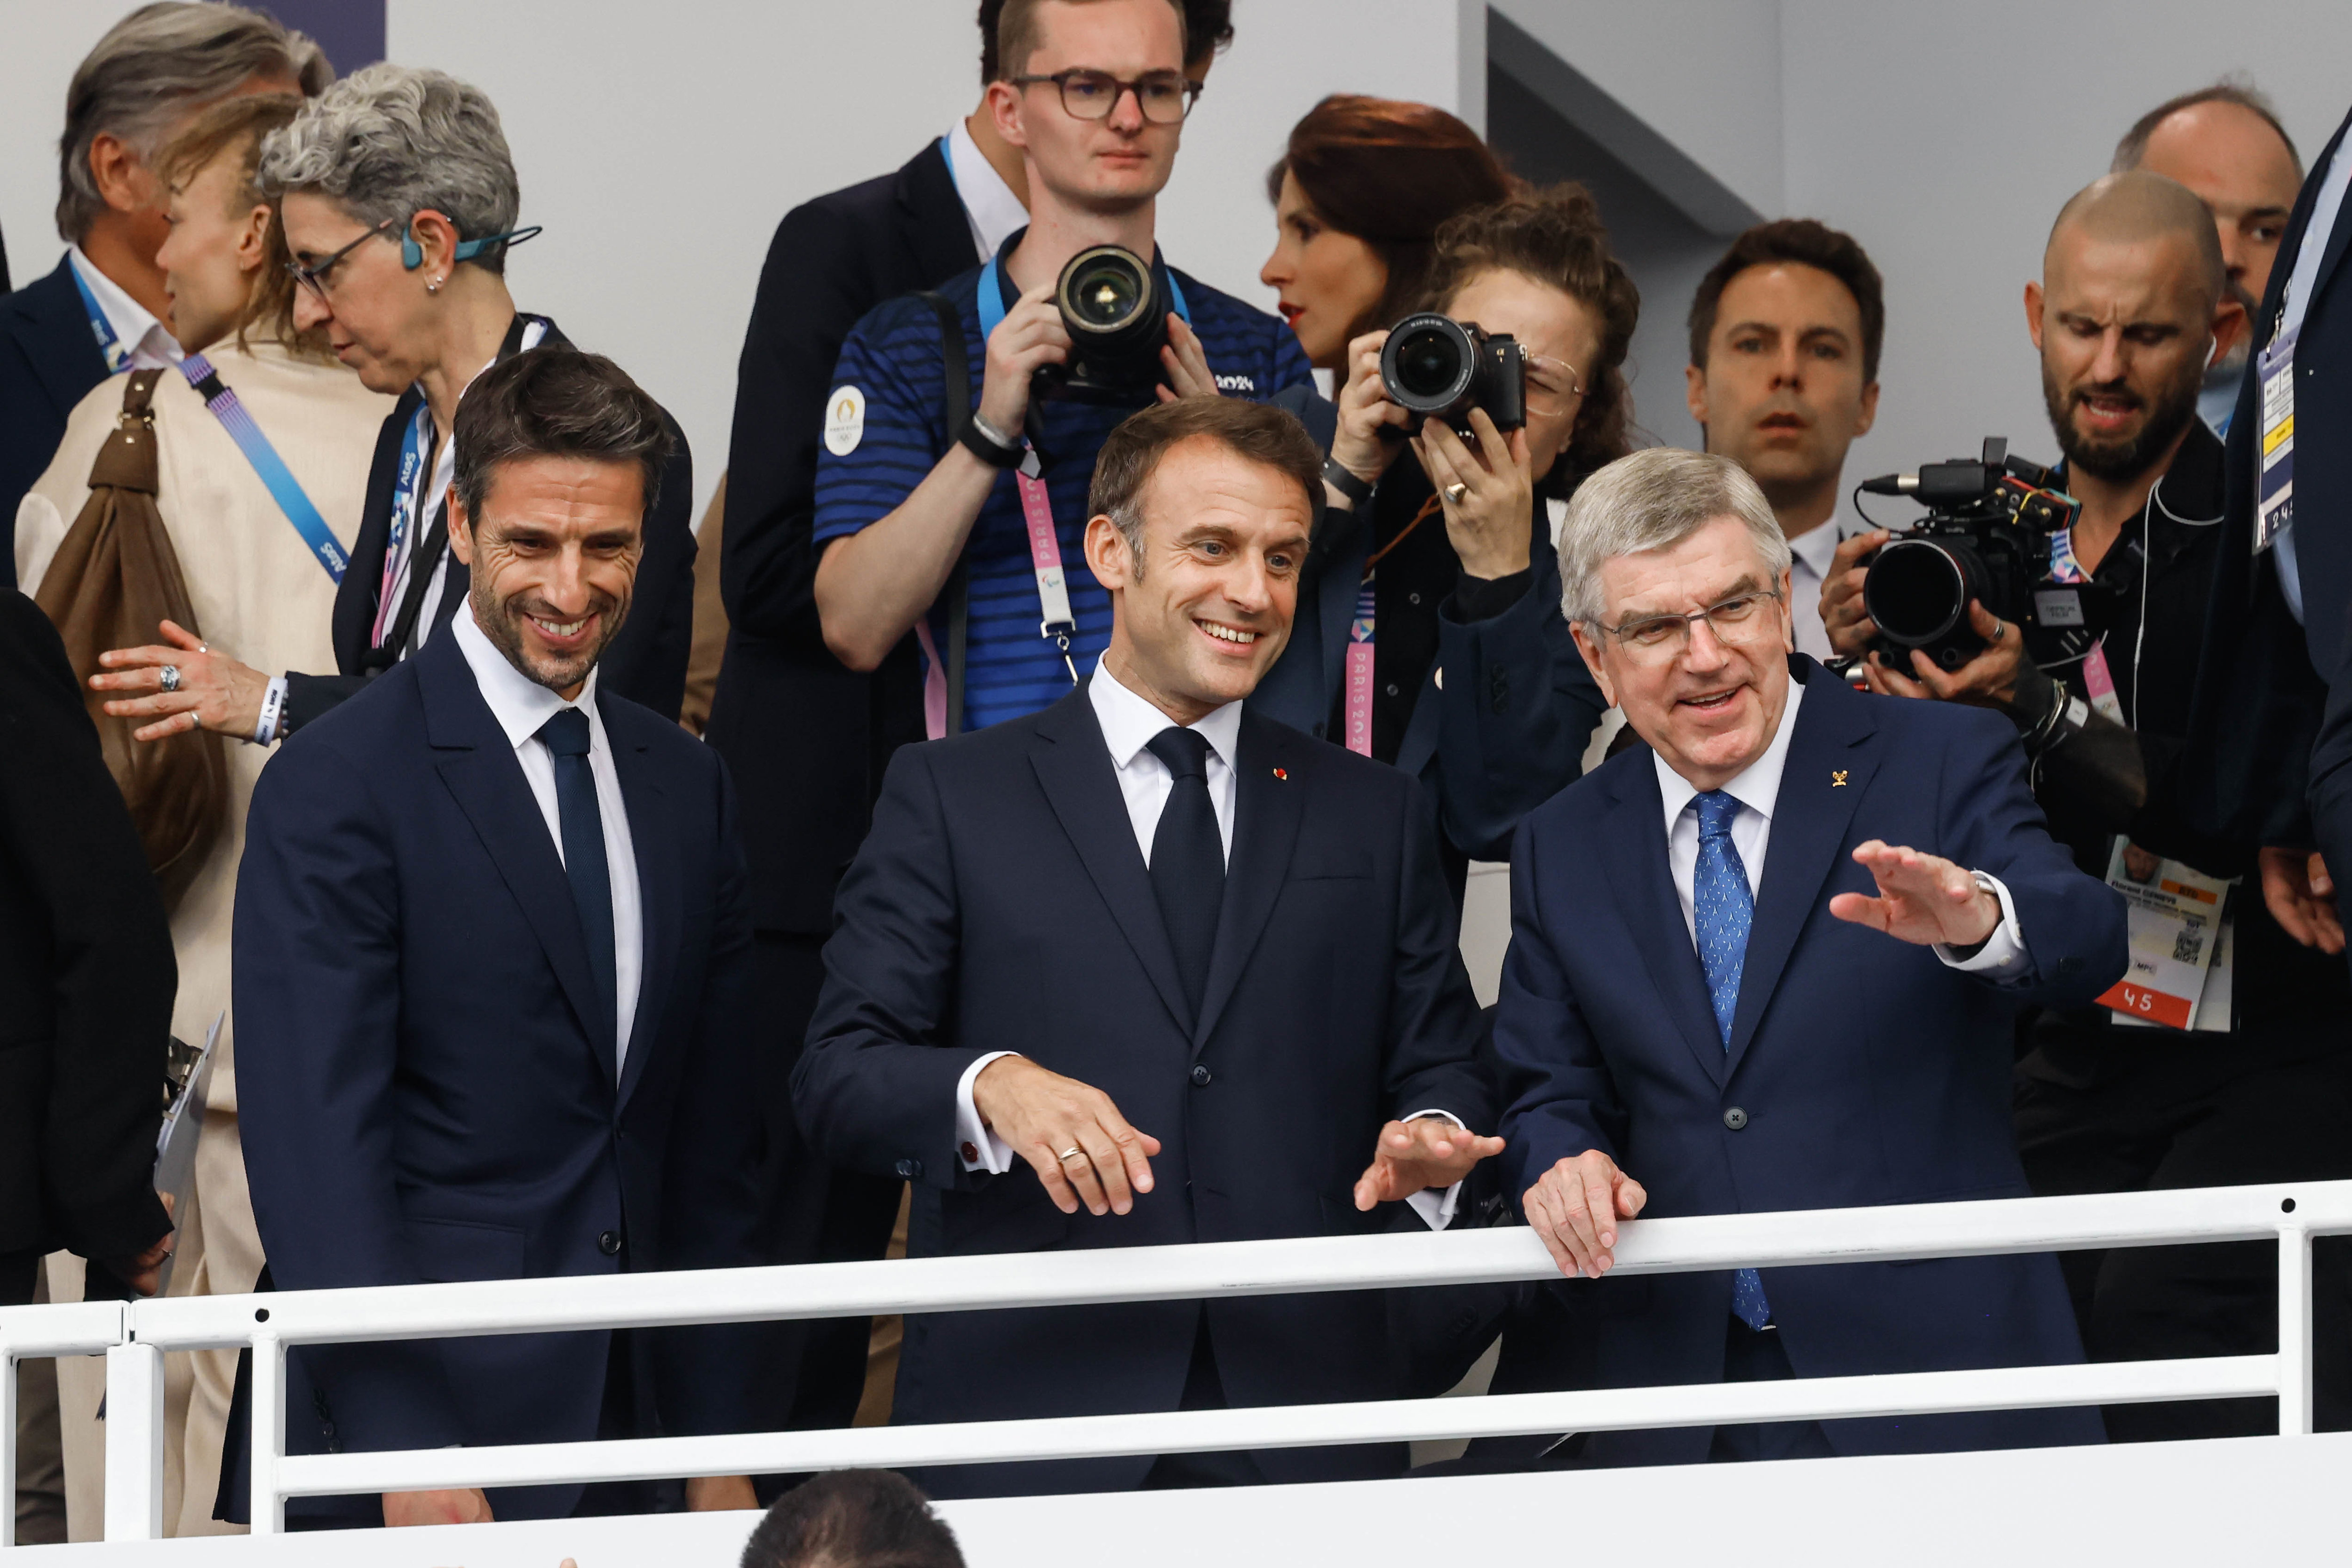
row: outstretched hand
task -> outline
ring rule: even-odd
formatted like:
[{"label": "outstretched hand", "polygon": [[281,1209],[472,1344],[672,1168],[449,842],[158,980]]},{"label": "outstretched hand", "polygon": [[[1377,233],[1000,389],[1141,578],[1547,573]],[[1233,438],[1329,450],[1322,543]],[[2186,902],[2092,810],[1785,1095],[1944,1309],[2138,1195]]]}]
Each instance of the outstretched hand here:
[{"label": "outstretched hand", "polygon": [[1381,1203],[1402,1200],[1426,1189],[1444,1189],[1465,1178],[1478,1161],[1497,1154],[1506,1147],[1504,1139],[1470,1133],[1442,1116],[1423,1116],[1409,1121],[1389,1121],[1377,1140],[1374,1158],[1354,1185],[1354,1201],[1359,1211],[1370,1211]]},{"label": "outstretched hand", "polygon": [[1828,907],[1834,917],[1871,927],[1913,945],[1975,946],[1989,939],[2003,917],[2000,900],[1991,891],[1979,886],[1970,871],[1939,857],[1873,839],[1855,847],[1853,859],[1871,871],[1879,891],[1876,897],[1850,892],[1834,895]]}]

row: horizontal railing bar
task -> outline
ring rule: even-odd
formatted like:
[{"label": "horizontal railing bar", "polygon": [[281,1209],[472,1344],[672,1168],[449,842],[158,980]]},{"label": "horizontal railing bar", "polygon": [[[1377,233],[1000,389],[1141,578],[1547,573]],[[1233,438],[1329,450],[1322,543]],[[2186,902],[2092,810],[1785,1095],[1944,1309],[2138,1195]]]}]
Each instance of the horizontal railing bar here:
[{"label": "horizontal railing bar", "polygon": [[0,1308],[0,1351],[17,1359],[102,1354],[126,1339],[126,1302],[117,1300]]},{"label": "horizontal railing bar", "polygon": [[2278,1357],[2248,1356],[1486,1396],[792,1432],[286,1458],[278,1479],[288,1496],[641,1479],[694,1476],[1038,1460],[1700,1426],[1775,1420],[1857,1418],[2274,1394]]},{"label": "horizontal railing bar", "polygon": [[[289,1344],[463,1336],[1450,1285],[1551,1278],[1557,1270],[1532,1233],[1517,1226],[1463,1232],[1310,1238],[767,1268],[471,1282],[236,1297],[194,1297],[132,1302],[131,1328],[139,1339],[173,1351],[243,1344],[267,1313],[269,1331]],[[1782,1267],[2273,1238],[2290,1199],[2297,1224],[2319,1235],[2352,1231],[2352,1181],[1629,1221],[1621,1234],[1615,1274],[1638,1275],[1755,1266]]]}]

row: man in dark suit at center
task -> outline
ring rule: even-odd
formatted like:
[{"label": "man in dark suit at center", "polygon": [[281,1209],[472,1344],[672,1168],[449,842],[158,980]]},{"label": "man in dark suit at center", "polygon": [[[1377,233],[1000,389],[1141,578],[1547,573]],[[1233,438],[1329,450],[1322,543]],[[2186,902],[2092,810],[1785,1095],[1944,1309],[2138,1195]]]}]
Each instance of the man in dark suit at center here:
[{"label": "man in dark suit at center", "polygon": [[[671,436],[661,408],[607,359],[542,346],[486,369],[458,409],[449,534],[470,588],[448,631],[298,734],[266,768],[255,795],[236,903],[234,960],[246,1154],[256,1215],[277,1287],[296,1289],[734,1266],[752,1261],[757,1133],[742,1007],[751,932],[732,793],[721,763],[670,721],[597,686],[597,662],[626,619]],[[733,1329],[575,1333],[305,1347],[289,1362],[289,1452],[476,1446],[745,1429],[740,1333]],[[638,1487],[576,1485],[386,1495],[302,1510],[310,1523],[432,1523],[649,1510]],[[745,1479],[690,1481],[690,1507],[753,1507]]]},{"label": "man in dark suit at center", "polygon": [[[1565,1273],[1602,1277],[1622,1222],[1641,1214],[1690,1215],[2029,1195],[2011,1130],[2011,1026],[2021,1004],[2087,1005],[2126,971],[2125,910],[2045,832],[2011,724],[1996,713],[1860,695],[1792,647],[1789,548],[1757,483],[1726,458],[1657,448],[1622,458],[1588,479],[1572,503],[1560,542],[1565,611],[1590,668],[1641,741],[1525,819],[1513,855],[1513,929],[1494,1034],[1505,1083],[1507,1187]],[[1590,1293],[1591,1354],[1603,1385],[1633,1386],[2074,1363],[2083,1353],[2056,1260],[2040,1255],[1666,1275],[1553,1288]],[[1559,1451],[1589,1464],[1675,1463],[2099,1441],[2097,1412],[2074,1409],[1595,1434]]]},{"label": "man in dark suit at center", "polygon": [[[1244,711],[1242,701],[1282,650],[1320,490],[1321,456],[1290,415],[1237,399],[1189,399],[1134,415],[1106,441],[1093,481],[1086,556],[1114,603],[1112,640],[1087,685],[1036,714],[898,753],[869,837],[843,885],[824,987],[794,1081],[796,1110],[814,1142],[835,1162],[914,1183],[911,1253],[934,1256],[1313,1236],[1449,1223],[1462,1177],[1492,1152],[1489,1088],[1474,1058],[1479,1022],[1455,944],[1451,904],[1411,777]],[[1382,1295],[1358,1293],[917,1316],[908,1320],[893,1420],[912,1423],[1347,1400],[1400,1393],[1402,1345]],[[925,1483],[937,1495],[1359,1479],[1401,1472],[1402,1445],[1337,1449],[1130,1458],[944,1470]]]}]

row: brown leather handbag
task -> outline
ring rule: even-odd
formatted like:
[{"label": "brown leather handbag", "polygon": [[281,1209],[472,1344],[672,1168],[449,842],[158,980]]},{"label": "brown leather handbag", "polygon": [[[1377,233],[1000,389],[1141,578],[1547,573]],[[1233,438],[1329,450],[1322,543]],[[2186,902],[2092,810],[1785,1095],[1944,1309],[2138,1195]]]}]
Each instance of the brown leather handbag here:
[{"label": "brown leather handbag", "polygon": [[159,473],[152,401],[161,368],[128,374],[121,416],[92,465],[89,497],[58,548],[34,598],[58,627],[100,738],[105,760],[128,805],[167,907],[175,907],[226,826],[228,795],[226,758],[222,738],[200,729],[156,742],[136,742],[131,734],[143,721],[111,718],[102,711],[107,696],[88,687],[103,651],[154,644],[166,618],[201,636],[174,549],[158,509]]}]

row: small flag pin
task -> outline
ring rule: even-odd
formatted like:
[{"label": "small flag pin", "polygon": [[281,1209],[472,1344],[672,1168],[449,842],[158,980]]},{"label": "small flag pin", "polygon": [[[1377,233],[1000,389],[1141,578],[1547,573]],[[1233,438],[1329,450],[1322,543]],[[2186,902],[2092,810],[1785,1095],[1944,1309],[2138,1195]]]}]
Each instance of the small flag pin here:
[{"label": "small flag pin", "polygon": [[1274,776],[1278,780],[1286,781],[1287,775],[1286,769],[1276,767],[1273,769]]}]

